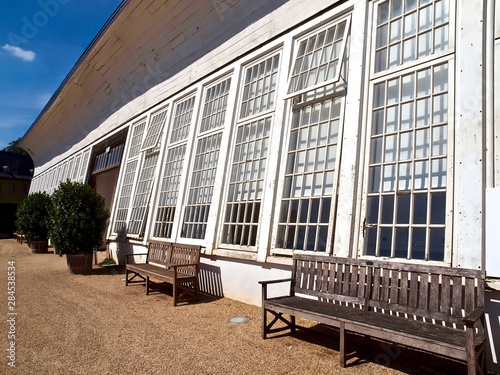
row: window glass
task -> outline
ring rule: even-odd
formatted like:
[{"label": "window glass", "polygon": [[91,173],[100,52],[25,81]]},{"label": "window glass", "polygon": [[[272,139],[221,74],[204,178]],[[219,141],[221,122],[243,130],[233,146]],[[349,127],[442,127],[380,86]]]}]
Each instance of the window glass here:
[{"label": "window glass", "polygon": [[240,125],[237,130],[236,141],[231,169],[229,187],[222,239],[222,243],[244,246],[255,246],[259,221],[264,184],[264,180],[269,149],[269,140],[271,128],[271,116],[263,119]]},{"label": "window glass", "polygon": [[378,72],[445,50],[449,48],[449,36],[450,32],[449,23],[450,5],[448,0],[421,1],[413,0],[387,0],[379,3],[376,7],[377,11],[375,37],[375,58],[374,71]]},{"label": "window glass", "polygon": [[210,208],[212,203],[222,137],[222,132],[225,124],[228,92],[230,88],[231,78],[228,78],[210,87],[206,88],[199,134],[196,140],[196,148],[191,173],[190,183],[184,210],[183,222],[180,235],[185,238],[204,239]]},{"label": "window glass", "polygon": [[305,38],[299,42],[289,82],[288,94],[291,94],[306,90],[319,87],[328,83],[334,83],[339,80],[350,24],[350,18],[345,18],[316,33]]},{"label": "window glass", "polygon": [[300,250],[327,251],[326,247],[330,213],[332,208],[332,202],[331,197],[334,191],[335,179],[335,172],[338,156],[338,137],[343,96],[333,98],[294,109],[290,137],[293,141],[288,146],[285,181],[279,218],[277,240],[276,246],[283,249]]},{"label": "window glass", "polygon": [[371,136],[368,178],[367,219],[374,227],[370,228],[369,238],[365,238],[365,254],[410,259],[423,259],[444,260],[444,242],[447,180],[448,104],[448,63],[428,67],[390,79],[380,80],[372,85],[373,101],[373,113],[382,113],[380,117],[373,115]]},{"label": "window glass", "polygon": [[243,90],[240,113],[240,118],[243,118],[264,112],[273,108],[275,103],[280,54],[276,54],[254,65],[247,68],[245,72],[245,81],[243,86]]}]

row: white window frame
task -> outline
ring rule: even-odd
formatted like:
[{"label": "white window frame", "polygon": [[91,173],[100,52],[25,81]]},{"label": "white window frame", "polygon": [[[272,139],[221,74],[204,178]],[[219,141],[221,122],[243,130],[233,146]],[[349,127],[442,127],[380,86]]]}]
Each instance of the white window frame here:
[{"label": "white window frame", "polygon": [[[198,115],[199,98],[200,96],[197,89],[190,87],[186,92],[175,98],[171,103],[171,109],[167,120],[168,124],[165,128],[165,147],[163,147],[163,157],[160,157],[160,171],[156,182],[157,188],[157,193],[154,198],[155,203],[152,210],[153,214],[150,219],[151,223],[151,237],[159,239],[166,239],[174,241],[179,241],[179,229],[181,226],[180,222],[183,216],[184,188],[186,184],[186,169],[190,162],[191,156],[192,139],[195,129],[196,119]],[[181,127],[186,130],[183,137],[179,138],[173,139],[179,129],[174,126],[178,117],[178,109],[189,101],[192,101],[192,107],[189,111],[191,116],[187,127],[185,125]],[[175,176],[175,180],[170,179],[171,176],[165,176],[166,167],[173,162],[169,158],[170,152],[174,152],[180,147],[184,147],[183,161],[180,164],[180,172]],[[167,210],[169,209],[173,211],[171,220],[166,220],[156,221],[161,210]],[[160,199],[164,198],[167,193],[174,197],[174,203],[163,205]],[[167,228],[168,237],[158,235],[157,226],[164,226],[162,232]],[[168,183],[171,186],[176,185],[174,189],[166,190],[162,187]],[[185,116],[184,112],[181,116]]]},{"label": "white window frame", "polygon": [[[391,66],[378,72],[375,71],[376,41],[377,21],[379,5],[385,1],[389,1],[389,4],[394,0],[379,0],[371,3],[372,24],[371,40],[369,44],[371,46],[370,51],[371,60],[370,69],[369,69],[372,79],[389,74],[394,71],[398,71],[413,66],[419,65],[451,53],[455,48],[455,24],[456,12],[455,1],[449,0],[449,11],[448,28],[449,32],[448,37],[448,48],[442,51],[434,52],[434,46],[432,46],[433,52],[426,56],[422,57],[415,56],[415,59],[390,67]],[[430,0],[434,7],[434,2],[440,0]],[[415,36],[417,38],[419,33],[417,29]],[[433,25],[430,30],[434,30]]]},{"label": "white window frame", "polygon": [[[220,221],[218,239],[218,248],[222,249],[242,251],[256,253],[258,250],[262,218],[264,214],[264,196],[269,164],[269,157],[271,146],[271,138],[274,121],[276,108],[279,98],[280,82],[282,73],[283,59],[283,45],[278,46],[250,60],[243,63],[240,72],[241,75],[239,87],[234,87],[240,91],[234,98],[236,102],[233,121],[231,125],[233,133],[230,140],[227,166],[226,171],[226,188],[221,199],[220,210]],[[228,223],[226,219],[227,214],[226,211],[230,204],[239,204],[251,202],[255,203],[255,201],[246,201],[240,200],[228,202],[231,184],[235,183],[231,178],[234,159],[234,155],[236,148],[237,136],[239,128],[263,121],[265,122],[268,118],[271,123],[271,127],[268,139],[268,147],[262,184],[263,191],[260,200],[260,208],[257,219],[255,237],[255,245],[239,245],[227,243],[223,238]],[[245,96],[246,76],[252,72],[252,69],[259,69],[260,64],[265,63],[269,60],[278,58],[276,73],[275,87],[266,93],[274,92],[274,104],[270,107],[247,116],[242,116],[242,105],[244,100],[249,98]],[[262,95],[256,97],[261,98]]]},{"label": "white window frame", "polygon": [[[365,155],[364,156],[364,166],[361,190],[361,206],[359,223],[362,227],[364,220],[367,216],[367,195],[369,180],[369,170],[371,151],[371,133],[373,121],[373,88],[376,84],[430,68],[446,63],[448,63],[448,87],[447,92],[448,100],[447,123],[448,132],[447,135],[447,155],[446,153],[447,165],[446,186],[444,189],[446,193],[445,230],[444,261],[435,261],[426,259],[381,257],[377,255],[364,255],[366,237],[363,236],[363,229],[373,228],[373,226],[367,226],[361,229],[358,239],[358,257],[369,259],[397,259],[398,261],[421,264],[451,265],[452,260],[453,224],[453,193],[454,175],[453,171],[454,151],[454,115],[455,75],[454,66],[455,62],[452,53],[446,56],[436,57],[431,60],[426,59],[425,62],[420,61],[417,67],[414,63],[409,67],[405,65],[399,66],[397,70],[385,71],[386,74],[382,76],[379,74],[375,75],[369,84],[369,91],[367,109],[367,125],[364,129],[364,135],[363,133]],[[429,233],[427,229],[426,246],[425,256],[428,257],[429,253]],[[413,186],[415,180],[412,174],[411,180]],[[432,191],[432,187],[428,187],[428,195]],[[424,228],[431,228],[428,222]],[[417,129],[416,122],[413,128]],[[413,225],[409,224],[410,231]],[[413,162],[415,157],[409,159]],[[433,147],[429,142],[429,148]],[[428,129],[432,129],[431,124]],[[428,211],[426,215],[431,215]],[[430,186],[431,181],[427,182]],[[397,228],[396,224],[392,227]],[[414,190],[412,186],[411,192]],[[397,197],[396,192],[394,197]]]},{"label": "white window frame", "polygon": [[[293,59],[290,64],[290,72],[293,72],[298,49],[301,42],[314,35],[318,35],[332,26],[346,22],[339,61],[336,74],[334,78],[292,93],[288,93],[283,97],[286,101],[283,134],[281,142],[282,153],[279,163],[279,175],[275,200],[270,256],[279,255],[291,256],[294,250],[283,247],[278,247],[278,238],[282,200],[284,199],[284,175],[287,165],[287,159],[286,154],[289,147],[292,123],[295,110],[301,110],[309,106],[340,98],[340,102],[338,136],[336,146],[335,164],[333,172],[333,181],[330,210],[328,220],[325,244],[324,255],[332,255],[335,226],[335,216],[338,208],[337,197],[342,152],[343,131],[345,124],[345,117],[347,85],[345,74],[346,65],[345,60],[349,49],[351,36],[351,12],[345,14],[338,13],[332,16],[330,20],[309,28],[307,32],[294,37]],[[290,86],[291,74],[287,79],[287,93]],[[299,203],[306,198],[302,193],[299,197]],[[295,225],[298,229],[298,223],[293,224],[287,221],[286,226]],[[327,88],[323,94],[319,91],[323,88]],[[321,200],[326,196],[321,194]],[[303,224],[309,225],[309,221]],[[324,187],[324,180],[322,186]]]},{"label": "white window frame", "polygon": [[[284,99],[295,97],[304,93],[311,92],[326,86],[338,83],[341,79],[344,65],[347,43],[350,37],[351,19],[351,13],[347,15],[338,17],[324,25],[320,25],[309,32],[294,39],[294,44],[292,60],[289,77],[287,81],[287,94]],[[346,22],[343,38],[342,39],[341,50],[339,54],[337,69],[334,77],[308,87],[303,88],[292,92],[290,90],[291,81],[301,43],[305,42],[314,36],[316,36],[326,30],[335,26],[336,27],[344,21]]]},{"label": "white window frame", "polygon": [[[228,119],[231,113],[232,109],[231,101],[234,97],[232,93],[234,91],[235,79],[231,72],[213,80],[203,85],[201,99],[195,108],[197,116],[192,119],[192,128],[194,128],[188,140],[192,148],[190,153],[191,159],[187,168],[182,172],[186,177],[186,184],[183,192],[182,207],[178,221],[177,236],[182,242],[200,243],[204,243],[208,232],[210,212],[218,208],[220,190],[216,189],[217,176],[220,172],[221,168],[224,169],[225,165],[221,158],[221,151],[226,142],[224,134],[229,131],[232,123]],[[224,114],[220,124],[217,127],[200,130],[203,119],[203,112],[207,96],[209,90],[229,80],[226,96]],[[198,143],[213,137],[219,137],[219,143],[218,148],[212,151],[212,154],[217,156],[218,163],[214,165],[205,165],[205,172],[211,171],[212,184],[208,181],[203,182],[204,175],[199,166],[194,165],[200,160],[206,162],[205,156],[198,160]],[[196,213],[196,208],[206,209],[205,219],[196,221],[185,220],[192,206]],[[189,233],[185,233],[186,224],[190,229],[193,225],[203,228],[203,236],[193,236]],[[196,191],[204,191],[203,195],[195,204],[191,199],[191,195]],[[198,180],[194,180],[195,174]],[[201,175],[202,180],[198,179]]]}]

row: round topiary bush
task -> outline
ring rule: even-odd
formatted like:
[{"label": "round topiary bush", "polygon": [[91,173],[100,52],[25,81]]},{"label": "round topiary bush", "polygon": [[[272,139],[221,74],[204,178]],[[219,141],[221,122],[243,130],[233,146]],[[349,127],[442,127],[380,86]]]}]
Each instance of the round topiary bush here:
[{"label": "round topiary bush", "polygon": [[47,240],[48,234],[49,211],[51,206],[51,198],[46,192],[38,192],[28,195],[18,206],[16,216],[16,223],[17,229],[23,233],[30,241],[43,241]]},{"label": "round topiary bush", "polygon": [[50,215],[49,236],[56,253],[62,256],[63,254],[90,253],[102,243],[104,233],[109,215],[109,211],[105,209],[105,203],[104,198],[88,185],[69,181],[60,184],[52,195],[52,205],[49,213]]}]

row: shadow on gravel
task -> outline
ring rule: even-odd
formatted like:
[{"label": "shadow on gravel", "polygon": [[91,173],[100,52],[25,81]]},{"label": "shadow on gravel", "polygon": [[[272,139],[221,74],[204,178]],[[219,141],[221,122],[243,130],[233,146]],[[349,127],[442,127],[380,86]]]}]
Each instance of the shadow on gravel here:
[{"label": "shadow on gravel", "polygon": [[[346,333],[346,367],[355,367],[364,363],[370,362],[411,375],[440,375],[463,374],[466,369],[465,364],[452,360],[427,353],[411,349],[391,343],[385,342],[362,335],[350,333]],[[327,350],[339,351],[339,334],[338,329],[321,324],[317,324],[311,327],[299,327],[294,334],[286,332],[269,336],[269,339],[286,336],[290,336],[325,348],[325,354]]]},{"label": "shadow on gravel", "polygon": [[125,267],[122,265],[110,265],[108,266],[94,267],[89,275],[89,276],[96,275],[108,275],[125,274]]}]

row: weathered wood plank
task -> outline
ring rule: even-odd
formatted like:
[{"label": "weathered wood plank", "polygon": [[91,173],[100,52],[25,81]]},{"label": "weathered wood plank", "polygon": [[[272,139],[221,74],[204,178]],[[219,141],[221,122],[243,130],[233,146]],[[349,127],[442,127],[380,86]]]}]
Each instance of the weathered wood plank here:
[{"label": "weathered wood plank", "polygon": [[429,275],[426,273],[419,273],[418,276],[420,280],[419,299],[418,307],[422,309],[427,309],[428,307],[429,282]]},{"label": "weathered wood plank", "polygon": [[390,290],[390,302],[393,303],[398,303],[398,297],[400,289],[399,282],[400,284],[399,276],[399,272],[395,270],[391,270]]},{"label": "weathered wood plank", "polygon": [[463,296],[462,293],[462,278],[457,276],[453,276],[452,281],[453,279],[452,294],[452,310],[453,308],[452,314],[455,316],[462,316],[462,310],[461,312]]},{"label": "weathered wood plank", "polygon": [[439,301],[440,303],[439,295],[441,287],[440,286],[439,279],[439,275],[434,273],[432,275],[431,273],[430,286],[429,307],[430,311],[439,311]]},{"label": "weathered wood plank", "polygon": [[440,310],[441,312],[449,314],[450,313],[451,301],[452,296],[451,295],[451,277],[447,275],[442,275],[441,280],[441,291],[440,306]]},{"label": "weathered wood plank", "polygon": [[399,304],[403,306],[408,306],[409,301],[408,298],[408,292],[409,288],[408,279],[408,272],[404,271],[401,271],[400,289],[399,298],[397,302]]}]

